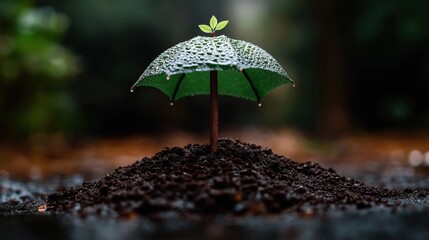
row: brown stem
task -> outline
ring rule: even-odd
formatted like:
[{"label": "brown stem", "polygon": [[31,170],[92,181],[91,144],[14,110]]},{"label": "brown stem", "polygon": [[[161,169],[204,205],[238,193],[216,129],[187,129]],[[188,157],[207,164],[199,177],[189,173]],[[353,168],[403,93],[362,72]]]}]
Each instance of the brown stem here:
[{"label": "brown stem", "polygon": [[[210,109],[211,113],[210,139],[210,152],[213,153],[217,151],[218,139],[218,75],[216,70],[212,70],[211,72],[210,70],[210,87],[211,105]],[[214,31],[211,33],[211,37],[215,37],[216,35]]]},{"label": "brown stem", "polygon": [[210,85],[211,107],[210,109],[211,113],[211,119],[210,138],[210,152],[212,153],[216,152],[218,143],[218,76],[217,71],[213,70],[214,71],[210,71]]}]

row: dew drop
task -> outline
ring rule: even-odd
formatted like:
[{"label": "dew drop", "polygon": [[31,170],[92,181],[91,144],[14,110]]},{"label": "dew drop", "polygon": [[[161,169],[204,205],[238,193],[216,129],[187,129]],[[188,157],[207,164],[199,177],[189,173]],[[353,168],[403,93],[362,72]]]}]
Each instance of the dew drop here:
[{"label": "dew drop", "polygon": [[292,87],[296,87],[296,84],[294,83],[292,83]]},{"label": "dew drop", "polygon": [[132,93],[134,92],[134,88],[133,86],[130,90],[131,94]]},{"label": "dew drop", "polygon": [[167,75],[166,80],[170,80],[170,75]]},{"label": "dew drop", "polygon": [[170,102],[170,106],[174,106],[174,103],[172,102]]},{"label": "dew drop", "polygon": [[261,107],[262,105],[262,103],[258,103],[258,107]]}]

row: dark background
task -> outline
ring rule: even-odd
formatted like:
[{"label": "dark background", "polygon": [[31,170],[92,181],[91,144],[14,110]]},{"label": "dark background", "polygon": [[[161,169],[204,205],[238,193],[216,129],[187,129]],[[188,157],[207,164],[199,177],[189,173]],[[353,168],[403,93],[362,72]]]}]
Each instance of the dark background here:
[{"label": "dark background", "polygon": [[169,47],[198,35],[205,35],[198,29],[197,24],[207,23],[213,13],[220,20],[230,19],[230,24],[221,33],[233,38],[249,41],[265,49],[277,59],[297,84],[296,89],[286,85],[277,89],[264,99],[262,109],[255,103],[229,97],[220,97],[220,129],[240,129],[250,126],[266,128],[295,128],[309,135],[332,138],[360,132],[398,132],[406,134],[428,130],[429,126],[429,23],[429,2],[425,0],[348,0],[247,0],[190,1],[130,0],[123,1],[107,0],[1,0],[0,5],[0,140],[25,144],[39,139],[57,137],[78,141],[85,136],[114,137],[144,134],[167,134],[176,130],[204,133],[208,132],[209,112],[209,96],[186,98],[178,102],[171,108],[167,97],[157,90],[140,88],[133,93],[129,92],[130,87],[154,58]]}]

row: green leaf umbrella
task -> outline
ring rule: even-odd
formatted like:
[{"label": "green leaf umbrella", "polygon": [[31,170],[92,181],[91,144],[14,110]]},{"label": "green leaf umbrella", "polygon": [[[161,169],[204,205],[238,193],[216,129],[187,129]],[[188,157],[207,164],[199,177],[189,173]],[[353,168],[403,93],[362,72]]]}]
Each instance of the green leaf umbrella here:
[{"label": "green leaf umbrella", "polygon": [[135,87],[144,86],[157,88],[170,98],[172,106],[174,101],[187,96],[211,94],[211,130],[210,145],[211,152],[215,152],[217,147],[218,129],[218,94],[238,97],[258,102],[261,106],[261,101],[272,89],[285,84],[294,84],[290,77],[275,59],[266,51],[251,43],[222,36],[214,37],[214,30],[211,37],[203,37],[199,36],[178,44],[168,49],[156,58],[143,73],[131,89],[132,92]]},{"label": "green leaf umbrella", "polygon": [[144,86],[153,87],[159,89],[169,97],[172,102],[184,97],[189,96],[206,94],[210,94],[210,71],[218,71],[218,89],[220,95],[229,95],[259,102],[273,89],[284,84],[292,83],[292,81],[280,65],[272,56],[262,49],[253,44],[244,41],[232,39],[225,36],[211,37],[202,37],[198,36],[190,40],[178,44],[164,52],[153,61],[140,77],[133,87]]}]

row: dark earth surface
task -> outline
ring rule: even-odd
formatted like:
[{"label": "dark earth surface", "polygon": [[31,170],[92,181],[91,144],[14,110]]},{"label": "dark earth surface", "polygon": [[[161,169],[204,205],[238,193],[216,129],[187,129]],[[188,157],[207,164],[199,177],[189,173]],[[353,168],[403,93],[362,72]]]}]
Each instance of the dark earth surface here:
[{"label": "dark earth surface", "polygon": [[361,181],[341,176],[332,169],[322,167],[314,163],[299,163],[275,154],[269,149],[235,140],[221,139],[216,154],[210,154],[208,145],[190,145],[183,148],[167,148],[150,158],[145,158],[129,166],[119,168],[98,181],[82,183],[83,178],[61,179],[25,184],[4,179],[0,181],[1,202],[0,207],[0,239],[138,239],[142,237],[156,239],[286,239],[427,239],[429,235],[428,221],[429,205],[426,179],[414,179],[417,185],[407,184],[383,184],[387,188],[370,186]]}]

